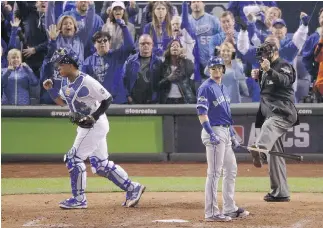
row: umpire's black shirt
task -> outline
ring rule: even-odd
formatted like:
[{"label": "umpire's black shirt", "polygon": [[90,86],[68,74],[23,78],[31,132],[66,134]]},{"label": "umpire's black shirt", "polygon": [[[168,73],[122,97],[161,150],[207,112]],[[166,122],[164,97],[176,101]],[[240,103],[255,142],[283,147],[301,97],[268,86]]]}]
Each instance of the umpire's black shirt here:
[{"label": "umpire's black shirt", "polygon": [[263,72],[260,78],[261,97],[260,106],[258,110],[255,127],[260,128],[266,119],[272,116],[280,116],[292,123],[294,123],[294,126],[299,124],[298,115],[297,111],[294,104],[294,93],[293,84],[295,80],[296,76],[293,66],[281,58],[279,58],[271,63],[271,68],[267,72]]}]

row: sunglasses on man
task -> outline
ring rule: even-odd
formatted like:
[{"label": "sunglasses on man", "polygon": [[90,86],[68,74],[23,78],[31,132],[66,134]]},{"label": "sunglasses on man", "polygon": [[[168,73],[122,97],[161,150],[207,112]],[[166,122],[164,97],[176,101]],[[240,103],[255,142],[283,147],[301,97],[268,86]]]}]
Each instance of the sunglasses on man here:
[{"label": "sunglasses on man", "polygon": [[108,41],[108,39],[103,39],[99,40],[96,40],[97,43],[107,43]]}]

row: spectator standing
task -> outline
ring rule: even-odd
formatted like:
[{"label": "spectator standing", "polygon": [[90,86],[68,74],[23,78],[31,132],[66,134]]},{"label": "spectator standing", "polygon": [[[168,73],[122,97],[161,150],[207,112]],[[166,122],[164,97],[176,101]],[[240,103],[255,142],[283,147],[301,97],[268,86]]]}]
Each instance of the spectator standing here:
[{"label": "spectator standing", "polygon": [[30,93],[31,87],[38,85],[39,81],[35,75],[32,70],[26,63],[22,63],[22,56],[20,51],[16,49],[11,49],[8,53],[8,68],[2,70],[2,76],[1,83],[3,96],[2,97],[2,104],[15,105],[31,105],[30,97]]},{"label": "spectator standing", "polygon": [[323,102],[323,47],[323,29],[321,29],[320,34],[320,40],[316,47],[314,54],[315,58],[315,60],[319,65],[319,69],[317,78],[313,89],[316,94],[317,94],[318,100],[319,103]]},{"label": "spectator standing", "polygon": [[[87,21],[87,17],[91,16],[92,18],[92,14],[89,15],[88,10],[89,12],[89,6],[90,2],[88,1],[76,1],[76,8],[69,11],[64,12],[61,16],[73,16],[77,22],[78,29],[81,30],[85,29],[85,27],[86,27],[88,38],[88,42],[83,44],[85,47],[84,52],[84,59],[89,56],[95,52],[94,44],[91,42],[91,38],[94,34],[96,32],[101,30],[104,23],[100,16],[94,13],[93,14],[94,18],[93,19],[92,27],[90,30],[86,25]],[[90,3],[94,6],[94,2]]]},{"label": "spectator standing", "polygon": [[[191,7],[192,13],[189,17],[189,21],[195,34],[197,37],[198,52],[199,51],[195,57],[195,61],[199,61],[200,65],[199,69],[201,74],[204,79],[207,78],[203,73],[205,66],[206,68],[207,63],[210,58],[209,44],[213,36],[222,32],[220,25],[219,19],[216,17],[205,12],[205,4],[201,1],[191,1]],[[195,80],[201,80],[196,78],[195,78]]]},{"label": "spectator standing", "polygon": [[230,1],[228,7],[228,11],[231,11],[235,18],[236,17],[240,17],[246,24],[248,21],[248,20],[245,13],[245,8],[248,6],[256,7],[260,9],[256,11],[259,12],[263,9],[267,7],[270,7],[277,6],[276,2],[274,1]]},{"label": "spectator standing", "polygon": [[241,97],[243,96],[248,97],[249,93],[248,88],[246,83],[246,79],[241,61],[237,59],[235,59],[236,52],[234,47],[231,42],[225,41],[220,47],[220,57],[223,59],[225,67],[225,73],[222,78],[222,83],[227,87],[230,97],[230,103],[241,103]]},{"label": "spectator standing", "polygon": [[165,60],[162,66],[162,72],[161,77],[163,78],[159,81],[160,103],[163,104],[191,104],[196,102],[196,98],[194,94],[191,86],[190,79],[194,72],[194,65],[192,61],[183,57],[182,56],[182,48],[181,43],[177,40],[173,40],[168,46],[164,54]]},{"label": "spectator standing", "polygon": [[168,7],[166,3],[167,2],[158,1],[153,4],[152,22],[149,23],[145,25],[143,33],[148,34],[153,38],[154,46],[153,52],[157,54],[158,56],[162,56],[168,44],[171,40],[172,33],[171,26],[171,16],[169,12],[168,11]]},{"label": "spectator standing", "polygon": [[7,59],[7,45],[3,39],[1,37],[1,68],[7,68],[8,64]]},{"label": "spectator standing", "polygon": [[[144,28],[148,23],[152,22],[153,14],[154,13],[153,10],[154,4],[159,1],[149,1],[149,3],[145,7],[143,10],[141,24],[141,34],[144,30]],[[177,16],[179,15],[176,6],[173,6],[170,1],[165,1],[165,3],[167,7],[168,14],[170,15],[170,20],[173,16]]]},{"label": "spectator standing", "polygon": [[320,27],[312,34],[309,36],[304,45],[302,53],[303,55],[303,62],[307,70],[311,75],[312,76],[312,80],[315,80],[317,77],[319,69],[319,64],[315,61],[315,57],[314,52],[321,38],[323,31],[323,8],[321,8],[319,12],[318,19]]},{"label": "spectator standing", "polygon": [[123,44],[119,49],[114,50],[110,50],[110,43],[111,37],[108,33],[100,31],[93,35],[93,42],[97,51],[86,59],[83,65],[83,72],[90,75],[96,79],[111,93],[116,104],[122,104],[127,102],[126,97],[126,92],[124,88],[122,74],[123,65],[126,60],[134,49],[134,42],[127,27],[125,23],[122,19],[117,19],[116,22],[122,28],[123,34],[124,39]]},{"label": "spectator standing", "polygon": [[[60,18],[57,24],[57,28],[60,32],[60,33],[56,40],[56,48],[64,48],[68,50],[72,49],[79,57],[80,61],[83,62],[84,60],[84,48],[88,41],[89,37],[89,31],[92,31],[94,21],[95,13],[95,7],[93,2],[91,2],[85,18],[85,23],[83,28],[79,29],[76,21],[74,17],[72,16],[65,15]],[[49,1],[48,4],[47,12],[45,15],[45,20],[46,28],[48,29],[50,25],[55,25],[55,2]]]},{"label": "spectator standing", "polygon": [[126,62],[124,66],[123,73],[124,83],[128,104],[144,104],[157,103],[157,99],[156,82],[160,77],[159,75],[162,69],[162,62],[158,56],[153,53],[153,41],[149,34],[143,34],[139,39],[139,52],[129,57]]},{"label": "spectator standing", "polygon": [[111,35],[110,49],[114,50],[120,48],[123,43],[123,36],[122,29],[116,22],[117,19],[122,19],[125,23],[134,41],[135,39],[135,28],[133,24],[132,24],[128,21],[128,17],[124,3],[120,1],[116,1],[115,3],[114,1],[111,7],[111,11],[107,20],[106,24],[103,25],[102,30],[102,31],[107,32]]},{"label": "spectator standing", "polygon": [[[135,1],[123,1],[124,4],[126,8],[126,10],[128,17],[128,21],[133,24],[135,24],[136,15],[139,13],[139,8]],[[100,14],[103,21],[107,21],[107,20],[109,17],[111,10],[111,1],[105,1],[103,4]]]},{"label": "spectator standing", "polygon": [[40,69],[45,56],[47,52],[47,46],[48,40],[46,32],[45,23],[45,13],[47,9],[47,1],[37,1],[35,5],[24,1],[16,1],[18,8],[19,15],[22,22],[24,33],[24,43],[22,53],[24,57],[25,61],[31,68],[34,72],[37,77],[40,78]]}]

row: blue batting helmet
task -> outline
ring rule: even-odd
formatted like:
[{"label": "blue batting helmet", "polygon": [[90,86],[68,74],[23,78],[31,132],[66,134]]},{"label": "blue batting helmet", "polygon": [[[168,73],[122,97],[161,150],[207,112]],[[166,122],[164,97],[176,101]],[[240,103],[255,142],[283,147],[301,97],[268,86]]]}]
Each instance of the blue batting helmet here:
[{"label": "blue batting helmet", "polygon": [[208,62],[208,68],[212,68],[210,67],[221,65],[223,68],[223,73],[225,73],[225,66],[224,62],[222,58],[217,56],[212,56]]},{"label": "blue batting helmet", "polygon": [[55,51],[50,61],[51,63],[52,61],[55,65],[56,66],[59,64],[72,64],[77,68],[79,67],[80,63],[78,56],[73,50],[68,50],[64,48],[59,48],[59,49]]}]

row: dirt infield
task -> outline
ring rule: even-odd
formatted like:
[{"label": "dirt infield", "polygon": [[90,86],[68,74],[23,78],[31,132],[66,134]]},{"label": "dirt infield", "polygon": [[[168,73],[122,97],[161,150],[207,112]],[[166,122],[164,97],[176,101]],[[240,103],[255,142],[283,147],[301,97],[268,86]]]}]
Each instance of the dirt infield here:
[{"label": "dirt infield", "polygon": [[[267,203],[262,200],[264,193],[236,193],[236,202],[250,211],[250,217],[228,223],[207,223],[203,221],[204,203],[204,194],[200,192],[179,192],[175,193],[165,192],[160,193],[146,192],[137,208],[124,208],[120,205],[124,199],[125,193],[92,193],[87,195],[89,204],[89,208],[85,210],[62,210],[58,208],[58,202],[71,196],[67,194],[15,195],[2,196],[2,227],[8,228],[21,227],[74,227],[78,228],[95,227],[166,227],[196,227],[201,228],[205,227],[272,228],[314,228],[323,226],[323,194],[297,193],[292,194],[292,200],[288,203]],[[206,164],[167,164],[121,164],[131,176],[205,176]],[[35,177],[56,177],[67,176],[67,172],[63,164],[2,164],[2,178]],[[323,177],[323,164],[288,164],[288,176],[311,177]],[[267,176],[266,168],[256,169],[250,164],[238,164],[238,176]],[[188,221],[184,223],[163,223],[154,221],[164,219],[180,219]],[[90,171],[88,176],[92,176]],[[221,203],[221,193],[219,197]]]}]

